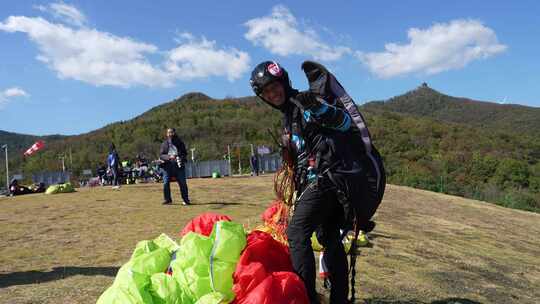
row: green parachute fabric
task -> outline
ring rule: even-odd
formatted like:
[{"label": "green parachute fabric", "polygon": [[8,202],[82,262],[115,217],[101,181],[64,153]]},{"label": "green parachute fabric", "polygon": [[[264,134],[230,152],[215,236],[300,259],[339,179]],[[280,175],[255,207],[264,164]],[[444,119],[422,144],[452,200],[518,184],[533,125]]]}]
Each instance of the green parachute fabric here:
[{"label": "green parachute fabric", "polygon": [[149,276],[153,275],[154,273],[165,272],[170,262],[170,254],[166,248],[159,248],[149,253],[143,254],[139,256],[132,260],[132,264],[130,270],[138,273],[145,274]]},{"label": "green parachute fabric", "polygon": [[209,258],[212,247],[212,240],[208,237],[194,233],[189,233],[182,238],[179,251],[176,254],[176,259],[172,262],[170,266],[173,272],[173,276],[179,283],[183,287],[187,287],[184,290],[191,300],[187,303],[194,303],[199,298],[211,291],[209,279]]},{"label": "green parachute fabric", "polygon": [[157,273],[151,276],[151,280],[150,293],[152,297],[153,304],[177,304],[190,303],[191,301],[185,294],[180,286],[176,280],[171,276],[167,274],[163,273]]},{"label": "green parachute fabric", "polygon": [[160,244],[172,245],[165,242],[166,238],[162,235],[154,241],[142,241],[138,243],[134,251],[130,260],[120,268],[113,284],[98,299],[97,304],[141,304],[170,303],[168,302],[154,302],[153,297],[160,298],[167,298],[161,290],[156,291],[152,289],[152,276],[157,273],[164,273],[171,260],[171,255],[168,248],[160,247],[156,244],[156,240]]},{"label": "green parachute fabric", "polygon": [[179,245],[172,239],[167,235],[163,233],[155,239],[153,241],[158,247],[167,249],[171,254],[179,249]]},{"label": "green parachute fabric", "polygon": [[126,268],[122,267],[119,271],[114,283],[101,295],[96,304],[136,304],[149,303],[153,304],[152,297],[148,290],[147,276],[136,273],[129,274],[129,266]]},{"label": "green parachute fabric", "polygon": [[52,185],[48,187],[45,193],[48,194],[66,193],[75,192],[75,190],[71,184],[70,182],[63,184]]},{"label": "green parachute fabric", "polygon": [[[153,240],[146,240],[138,243],[129,261],[120,268],[113,284],[98,299],[97,304],[212,304],[229,303],[234,299],[235,295],[232,289],[234,272],[241,253],[246,245],[246,232],[241,224],[227,221],[217,221],[209,237],[191,231],[182,238],[180,246],[173,240],[164,234]],[[164,273],[169,266],[172,271],[172,275]],[[171,263],[171,257],[174,253],[175,258]]]},{"label": "green parachute fabric", "polygon": [[[188,233],[182,238],[179,250],[176,253],[176,258],[171,264],[173,276],[179,282],[183,289],[193,301],[189,303],[197,303],[205,298],[202,297],[207,296],[209,302],[200,302],[201,303],[227,303],[233,300],[235,295],[232,290],[233,282],[233,275],[240,255],[246,244],[246,234],[242,225],[234,222],[224,221],[217,221],[211,235],[207,237],[203,235],[192,232]],[[221,297],[215,295],[213,296],[207,295],[211,293],[219,293]]]},{"label": "green parachute fabric", "polygon": [[199,299],[195,304],[216,304],[227,303],[229,302],[225,300],[225,296],[222,294],[218,292],[215,292],[207,294]]},{"label": "green parachute fabric", "polygon": [[131,256],[130,260],[132,260],[137,257],[144,254],[149,253],[159,248],[152,240],[145,240],[137,243],[136,247]]}]

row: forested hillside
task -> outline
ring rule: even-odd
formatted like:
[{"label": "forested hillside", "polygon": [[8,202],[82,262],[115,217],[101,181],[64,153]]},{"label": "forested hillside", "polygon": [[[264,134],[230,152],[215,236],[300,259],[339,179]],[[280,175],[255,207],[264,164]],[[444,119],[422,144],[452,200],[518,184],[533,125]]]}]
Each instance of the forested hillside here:
[{"label": "forested hillside", "polygon": [[[484,200],[515,208],[540,211],[540,137],[535,130],[540,114],[537,108],[514,106],[507,108],[501,105],[462,100],[441,94],[423,85],[418,89],[384,102],[369,103],[360,108],[367,120],[376,145],[384,157],[390,183],[410,186]],[[122,158],[134,158],[136,154],[143,153],[149,158],[156,158],[166,127],[175,127],[189,148],[195,148],[197,160],[220,159],[227,153],[227,145],[238,143],[249,143],[277,148],[267,130],[278,132],[281,123],[280,113],[263,104],[254,97],[217,100],[200,93],[190,93],[168,103],[156,107],[131,120],[114,123],[92,132],[75,136],[45,138],[47,145],[46,149],[22,161],[20,157],[12,157],[12,173],[22,170],[25,175],[36,171],[60,169],[59,155],[67,155],[70,169],[76,176],[84,169],[94,169],[105,160],[110,143],[114,142]],[[38,137],[20,135],[19,151],[10,150],[18,155]],[[511,128],[521,120],[523,129]],[[243,148],[242,153],[248,155],[249,149]]]},{"label": "forested hillside", "polygon": [[495,131],[500,130],[520,132],[524,132],[530,134],[540,134],[540,108],[530,107],[513,104],[501,104],[497,103],[472,100],[468,98],[453,97],[441,93],[431,88],[425,82],[417,88],[402,95],[397,96],[384,101],[376,101],[370,102],[364,105],[365,109],[381,111],[388,111],[414,115],[422,117],[428,117],[443,121],[461,123],[477,127],[493,129]]}]

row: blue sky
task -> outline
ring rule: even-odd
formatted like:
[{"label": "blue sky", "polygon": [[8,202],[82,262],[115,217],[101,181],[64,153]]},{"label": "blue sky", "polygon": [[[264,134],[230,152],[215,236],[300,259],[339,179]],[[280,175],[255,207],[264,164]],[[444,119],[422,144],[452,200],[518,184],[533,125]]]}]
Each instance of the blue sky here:
[{"label": "blue sky", "polygon": [[304,59],[315,59],[328,66],[358,103],[395,96],[412,89],[425,81],[432,87],[446,94],[490,101],[540,106],[540,1],[342,1],[295,1],[291,3],[268,1],[200,1],[0,1],[0,130],[34,134],[77,134],[94,130],[112,122],[129,119],[155,106],[192,91],[199,91],[216,98],[252,95],[248,82],[251,69],[262,60],[274,59],[287,68],[295,87],[304,89],[308,86],[299,66]]}]

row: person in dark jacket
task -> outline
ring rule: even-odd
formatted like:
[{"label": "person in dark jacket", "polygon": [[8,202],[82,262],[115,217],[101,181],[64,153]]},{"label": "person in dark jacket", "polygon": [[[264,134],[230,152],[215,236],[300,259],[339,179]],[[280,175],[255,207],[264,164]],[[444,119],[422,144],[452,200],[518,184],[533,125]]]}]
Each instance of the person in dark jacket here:
[{"label": "person in dark jacket", "polygon": [[256,66],[251,75],[250,83],[256,95],[269,105],[283,113],[283,127],[284,167],[289,167],[293,177],[293,189],[296,193],[295,200],[290,196],[290,204],[294,204],[294,211],[287,228],[287,235],[293,268],[304,282],[311,303],[319,303],[315,282],[315,261],[310,238],[315,231],[318,239],[325,248],[324,261],[330,273],[331,290],[330,303],[348,303],[348,270],[346,254],[343,247],[341,229],[351,229],[347,216],[345,200],[361,201],[366,185],[362,164],[363,148],[359,137],[354,132],[350,114],[334,100],[324,100],[310,91],[300,92],[292,88],[286,71],[277,62],[267,61]]},{"label": "person in dark jacket", "polygon": [[188,193],[188,188],[186,180],[185,167],[187,160],[187,153],[185,145],[182,140],[178,136],[174,128],[169,128],[166,132],[166,139],[162,144],[160,150],[160,158],[163,162],[161,166],[163,174],[163,189],[164,199],[163,204],[172,204],[172,200],[170,190],[170,185],[171,177],[175,178],[179,186],[184,205],[189,205],[190,201]]},{"label": "person in dark jacket", "polygon": [[250,158],[250,164],[252,173],[250,174],[253,176],[258,176],[259,174],[259,162],[258,158],[256,154],[252,154]]},{"label": "person in dark jacket", "polygon": [[107,160],[108,168],[110,171],[112,175],[112,185],[113,189],[119,189],[120,187],[119,165],[119,156],[116,150],[114,143],[111,143]]}]

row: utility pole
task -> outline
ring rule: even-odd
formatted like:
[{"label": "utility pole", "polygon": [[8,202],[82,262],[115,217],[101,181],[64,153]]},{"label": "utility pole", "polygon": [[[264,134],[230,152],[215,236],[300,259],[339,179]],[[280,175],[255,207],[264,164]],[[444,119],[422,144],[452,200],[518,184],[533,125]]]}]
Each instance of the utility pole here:
[{"label": "utility pole", "polygon": [[242,173],[241,158],[241,151],[240,146],[241,145],[237,146],[238,155],[238,159],[239,175],[243,174]]},{"label": "utility pole", "polygon": [[59,156],[60,161],[61,159],[62,165],[62,172],[63,172],[67,171],[65,169],[65,155],[60,155],[62,156]]},{"label": "utility pole", "polygon": [[254,146],[253,144],[249,144],[242,142],[238,142],[240,143],[234,143],[231,145],[229,145],[227,146],[228,150],[229,166],[232,166],[230,165],[231,161],[231,152],[230,148],[232,147],[237,149],[238,159],[238,165],[239,175],[243,174],[242,173],[241,154],[241,148],[250,145],[251,147],[251,152],[254,153]]},{"label": "utility pole", "polygon": [[72,173],[73,171],[73,164],[72,153],[72,149],[71,146],[69,150],[70,158],[70,169]]},{"label": "utility pole", "polygon": [[1,147],[4,149],[5,149],[5,153],[6,171],[6,189],[9,193],[9,172],[8,155],[8,145],[6,144]]},{"label": "utility pole", "polygon": [[231,158],[231,152],[230,145],[227,145],[227,158],[228,162],[229,176],[232,176]]},{"label": "utility pole", "polygon": [[200,169],[197,164],[196,166],[195,160],[195,156],[194,154],[195,148],[191,148],[190,150],[191,150],[192,170],[192,175],[195,176],[195,170],[196,172],[196,176],[200,178]]}]

